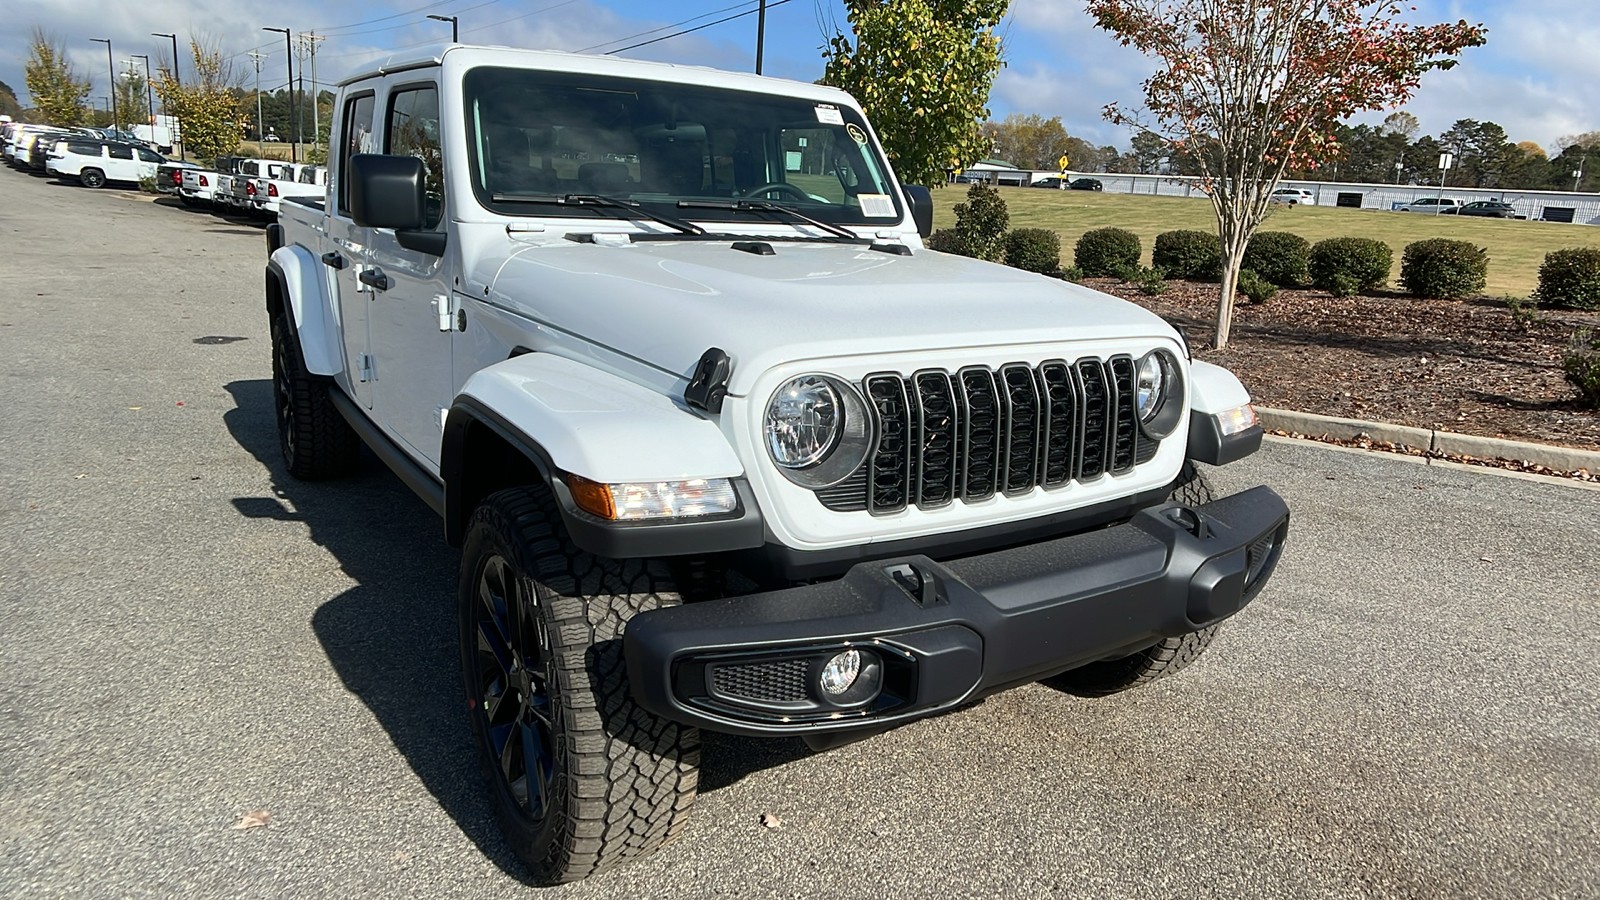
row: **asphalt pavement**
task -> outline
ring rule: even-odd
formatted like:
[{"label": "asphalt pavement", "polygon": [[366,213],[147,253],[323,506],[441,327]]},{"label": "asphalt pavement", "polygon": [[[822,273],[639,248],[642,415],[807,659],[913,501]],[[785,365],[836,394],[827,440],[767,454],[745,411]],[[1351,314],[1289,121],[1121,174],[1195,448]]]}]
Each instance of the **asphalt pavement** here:
[{"label": "asphalt pavement", "polygon": [[[271,411],[262,229],[119,190],[89,191],[2,169],[0,173],[0,876],[0,895],[23,897],[1164,897],[1594,898],[1600,886],[1600,492],[1580,486],[1281,441],[1212,476],[1230,490],[1266,482],[1293,508],[1291,545],[1273,582],[1196,664],[1178,676],[1115,698],[1087,701],[1032,685],[837,751],[812,755],[800,743],[707,736],[702,791],[686,836],[654,857],[573,887],[532,889],[495,829],[472,758],[453,635],[456,552],[445,545],[439,520],[374,460],[347,482],[301,485],[284,474]],[[265,827],[233,827],[255,810],[271,816]]]}]

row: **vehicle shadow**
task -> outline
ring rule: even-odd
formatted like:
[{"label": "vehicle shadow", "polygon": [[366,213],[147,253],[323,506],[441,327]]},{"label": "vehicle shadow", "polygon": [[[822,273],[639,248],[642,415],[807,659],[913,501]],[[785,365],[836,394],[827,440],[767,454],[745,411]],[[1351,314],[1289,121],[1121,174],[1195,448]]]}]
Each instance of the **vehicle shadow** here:
[{"label": "vehicle shadow", "polygon": [[[312,616],[312,628],[343,684],[367,706],[424,785],[480,851],[508,874],[527,882],[529,875],[500,835],[476,761],[463,698],[455,605],[459,553],[445,543],[438,517],[375,458],[366,453],[361,472],[349,478],[313,484],[294,480],[285,470],[279,449],[270,380],[240,380],[225,385],[236,405],[223,418],[234,439],[272,475],[271,497],[240,497],[231,501],[241,516],[302,522],[313,540],[331,554],[355,585],[323,603]],[[792,761],[811,753],[799,739],[773,740],[704,734],[700,789],[706,793],[735,783],[749,774]]]}]

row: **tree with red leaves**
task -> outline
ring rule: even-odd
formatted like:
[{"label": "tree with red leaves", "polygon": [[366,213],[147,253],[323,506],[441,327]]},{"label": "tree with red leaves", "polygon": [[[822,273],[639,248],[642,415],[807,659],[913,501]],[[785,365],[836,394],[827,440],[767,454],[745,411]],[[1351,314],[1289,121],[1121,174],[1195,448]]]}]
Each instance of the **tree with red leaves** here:
[{"label": "tree with red leaves", "polygon": [[1246,244],[1266,214],[1271,193],[1288,167],[1314,167],[1339,156],[1335,125],[1359,111],[1398,107],[1413,95],[1424,71],[1453,68],[1461,50],[1486,43],[1486,28],[1465,22],[1417,27],[1402,21],[1402,4],[1396,0],[1087,0],[1087,11],[1102,28],[1161,63],[1157,73],[1144,82],[1144,109],[1129,111],[1114,103],[1105,108],[1106,119],[1160,136],[1174,153],[1194,160],[1216,213],[1224,260],[1214,347],[1223,349],[1230,334],[1235,287]]}]

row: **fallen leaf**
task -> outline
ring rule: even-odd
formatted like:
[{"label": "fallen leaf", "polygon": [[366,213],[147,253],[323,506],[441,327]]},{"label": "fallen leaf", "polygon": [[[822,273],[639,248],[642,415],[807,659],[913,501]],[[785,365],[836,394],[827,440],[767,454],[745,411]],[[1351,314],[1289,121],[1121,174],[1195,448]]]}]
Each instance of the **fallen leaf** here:
[{"label": "fallen leaf", "polygon": [[133,410],[135,411],[140,410],[143,408],[140,406],[133,406],[128,408],[129,410]]},{"label": "fallen leaf", "polygon": [[231,827],[234,831],[267,826],[273,816],[265,809],[253,811],[247,814]]},{"label": "fallen leaf", "polygon": [[782,820],[774,814],[770,813],[763,813],[761,817],[761,824],[765,827],[771,829],[776,829],[782,827]]}]

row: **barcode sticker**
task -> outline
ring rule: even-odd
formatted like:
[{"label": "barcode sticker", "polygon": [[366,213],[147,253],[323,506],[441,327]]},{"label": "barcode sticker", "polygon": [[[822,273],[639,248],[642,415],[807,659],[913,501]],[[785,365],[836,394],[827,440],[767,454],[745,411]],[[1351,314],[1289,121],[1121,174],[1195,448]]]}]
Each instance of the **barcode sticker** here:
[{"label": "barcode sticker", "polygon": [[894,218],[896,214],[894,205],[889,195],[862,193],[857,196],[863,216],[869,218]]},{"label": "barcode sticker", "polygon": [[825,124],[840,125],[844,124],[841,112],[836,106],[824,105],[815,105],[815,112],[817,121]]}]

